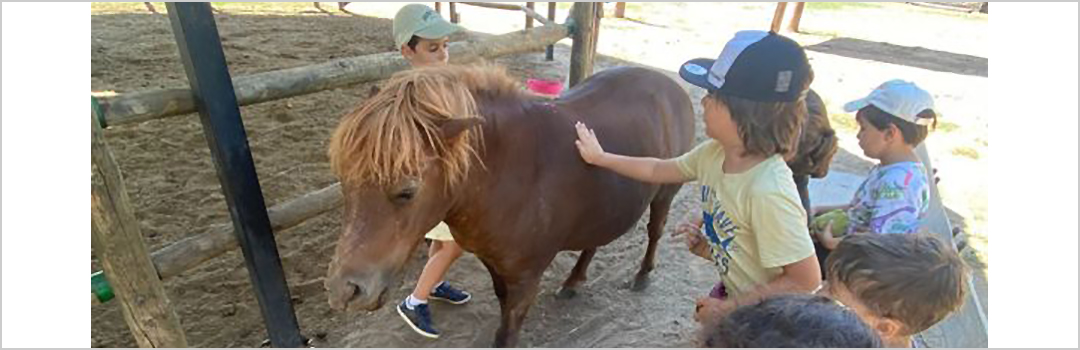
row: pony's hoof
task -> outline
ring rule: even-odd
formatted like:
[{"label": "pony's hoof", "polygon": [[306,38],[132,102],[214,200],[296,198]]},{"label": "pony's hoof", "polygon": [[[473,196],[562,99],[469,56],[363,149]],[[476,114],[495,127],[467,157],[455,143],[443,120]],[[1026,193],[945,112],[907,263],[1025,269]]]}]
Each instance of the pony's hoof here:
[{"label": "pony's hoof", "polygon": [[567,288],[563,287],[565,288],[561,288],[559,292],[557,292],[556,296],[555,296],[557,300],[566,300],[571,299],[577,296],[577,291],[571,288]]},{"label": "pony's hoof", "polygon": [[646,276],[637,276],[630,285],[630,290],[634,292],[640,292],[644,290],[648,287],[650,283],[650,279]]}]

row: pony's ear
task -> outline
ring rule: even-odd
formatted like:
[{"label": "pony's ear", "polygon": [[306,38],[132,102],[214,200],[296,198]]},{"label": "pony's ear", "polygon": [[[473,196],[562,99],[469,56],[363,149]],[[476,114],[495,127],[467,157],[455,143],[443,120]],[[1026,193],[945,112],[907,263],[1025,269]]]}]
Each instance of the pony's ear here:
[{"label": "pony's ear", "polygon": [[440,131],[440,136],[444,139],[450,139],[455,137],[467,130],[478,125],[482,122],[482,119],[477,117],[467,117],[469,118],[451,119],[439,122],[438,127]]}]

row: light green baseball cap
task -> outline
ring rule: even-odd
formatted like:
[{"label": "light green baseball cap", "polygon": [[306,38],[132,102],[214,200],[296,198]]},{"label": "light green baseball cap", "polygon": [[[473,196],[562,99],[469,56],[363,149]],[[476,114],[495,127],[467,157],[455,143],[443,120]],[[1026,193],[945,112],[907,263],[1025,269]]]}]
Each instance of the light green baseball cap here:
[{"label": "light green baseball cap", "polygon": [[463,30],[463,28],[455,24],[450,23],[443,19],[440,14],[424,4],[409,4],[400,9],[393,20],[393,33],[396,47],[399,48],[408,42],[414,35],[426,39],[438,39]]}]

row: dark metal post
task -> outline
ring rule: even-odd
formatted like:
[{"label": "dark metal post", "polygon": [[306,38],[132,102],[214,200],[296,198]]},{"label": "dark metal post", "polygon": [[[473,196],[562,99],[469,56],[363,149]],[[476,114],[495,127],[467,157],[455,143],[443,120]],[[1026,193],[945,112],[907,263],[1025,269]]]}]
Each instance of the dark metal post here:
[{"label": "dark metal post", "polygon": [[237,101],[211,8],[209,3],[179,3],[167,2],[167,6],[171,24],[211,152],[222,188],[254,288],[272,345],[276,347],[299,347],[305,345],[294,312],[279,256],[241,118]]},{"label": "dark metal post", "polygon": [[[554,23],[555,19],[556,9],[557,2],[548,2],[548,11],[547,16],[548,20]],[[549,45],[546,49],[546,54],[545,59],[548,61],[553,61],[554,57],[554,45]]]}]

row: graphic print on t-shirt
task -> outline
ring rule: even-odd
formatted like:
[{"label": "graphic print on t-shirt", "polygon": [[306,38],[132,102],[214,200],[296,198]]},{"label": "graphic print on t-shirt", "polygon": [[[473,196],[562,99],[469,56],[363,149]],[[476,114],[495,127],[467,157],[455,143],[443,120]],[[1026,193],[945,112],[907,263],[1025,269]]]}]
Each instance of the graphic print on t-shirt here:
[{"label": "graphic print on t-shirt", "polygon": [[737,226],[728,215],[724,209],[722,204],[716,196],[716,193],[708,186],[703,185],[701,191],[701,198],[703,205],[703,227],[705,235],[709,240],[714,262],[717,266],[722,276],[727,274],[732,254],[738,248],[734,241]]}]

